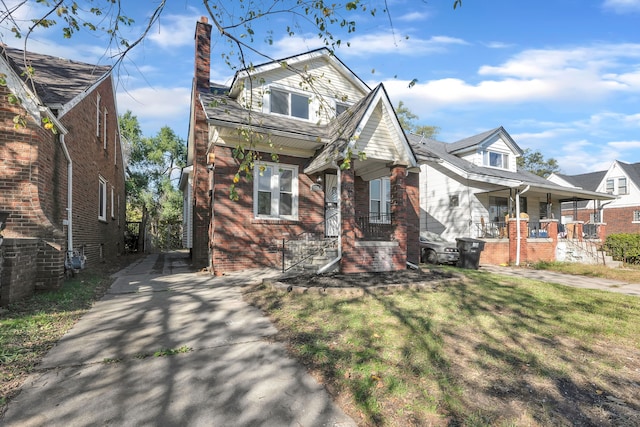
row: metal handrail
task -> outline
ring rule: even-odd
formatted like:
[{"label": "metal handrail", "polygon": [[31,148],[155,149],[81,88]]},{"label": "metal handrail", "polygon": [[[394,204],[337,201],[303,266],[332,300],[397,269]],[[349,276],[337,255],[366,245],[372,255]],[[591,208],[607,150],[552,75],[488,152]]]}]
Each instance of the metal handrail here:
[{"label": "metal handrail", "polygon": [[[308,230],[303,232],[299,233],[288,239],[282,239],[282,271],[283,273],[301,264],[305,261],[320,253],[320,251],[324,249],[322,247],[310,252],[304,257],[293,263],[287,268],[286,265],[286,247],[287,243],[294,241],[301,241],[300,237],[310,234]],[[326,218],[322,222],[312,225],[312,230],[319,226],[325,224],[330,220],[338,216],[337,212],[332,215]],[[326,225],[325,227],[323,240],[328,242],[332,244],[338,240],[338,237],[328,240],[326,238]]]},{"label": "metal handrail", "polygon": [[375,215],[365,216],[357,218],[357,224],[366,238],[381,239],[390,238],[393,233],[393,230],[395,226],[392,221],[392,214],[377,214]]}]

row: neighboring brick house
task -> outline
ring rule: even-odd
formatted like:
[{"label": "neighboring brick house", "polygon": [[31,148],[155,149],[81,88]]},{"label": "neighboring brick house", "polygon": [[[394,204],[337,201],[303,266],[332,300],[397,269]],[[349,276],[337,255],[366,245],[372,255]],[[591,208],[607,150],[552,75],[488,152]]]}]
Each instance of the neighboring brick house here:
[{"label": "neighboring brick house", "polygon": [[[110,68],[2,47],[0,58],[0,72],[6,83],[0,87],[1,122],[0,135],[0,211],[9,213],[1,250],[2,256],[0,279],[0,305],[5,304],[30,294],[37,289],[52,289],[60,286],[67,271],[114,261],[124,248],[123,233],[125,225],[125,179],[114,87]],[[33,69],[32,79],[25,78],[25,65]],[[14,127],[15,120],[22,124]],[[19,102],[9,102],[15,97]]]},{"label": "neighboring brick house", "polygon": [[616,197],[614,201],[596,202],[585,202],[565,203],[562,207],[562,217],[567,221],[579,221],[584,223],[587,228],[591,225],[606,224],[606,231],[605,235],[617,233],[640,233],[640,163],[630,164],[615,160],[607,170],[575,175],[554,174],[548,179],[558,184],[588,190],[608,193]]},{"label": "neighboring brick house", "polygon": [[[185,245],[190,248],[194,266],[208,268],[216,275],[252,267],[288,268],[313,262],[315,272],[337,269],[343,272],[388,271],[407,268],[407,263],[419,263],[418,231],[419,216],[418,171],[415,157],[383,86],[371,89],[326,48],[237,71],[229,88],[210,83],[210,26],[204,17],[196,26],[195,76],[192,94],[187,166],[183,171],[180,186],[184,193]],[[237,148],[252,146],[260,157],[248,168],[254,179],[235,178],[238,171]],[[239,200],[230,200],[230,192],[234,181]],[[351,159],[349,168],[341,168],[346,159]]]}]

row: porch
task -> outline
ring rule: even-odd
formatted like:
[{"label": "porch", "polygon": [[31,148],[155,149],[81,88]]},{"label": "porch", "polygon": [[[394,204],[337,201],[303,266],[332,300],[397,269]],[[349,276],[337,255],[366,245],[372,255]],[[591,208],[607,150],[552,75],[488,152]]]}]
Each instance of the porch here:
[{"label": "porch", "polygon": [[504,222],[477,223],[475,228],[476,233],[475,237],[485,241],[485,246],[480,258],[480,264],[505,265],[517,265],[545,261],[550,262],[557,261],[576,262],[592,264],[602,264],[614,266],[616,264],[599,249],[606,229],[606,224],[585,224],[581,222],[562,224],[557,219],[531,221],[527,218],[510,218]]}]

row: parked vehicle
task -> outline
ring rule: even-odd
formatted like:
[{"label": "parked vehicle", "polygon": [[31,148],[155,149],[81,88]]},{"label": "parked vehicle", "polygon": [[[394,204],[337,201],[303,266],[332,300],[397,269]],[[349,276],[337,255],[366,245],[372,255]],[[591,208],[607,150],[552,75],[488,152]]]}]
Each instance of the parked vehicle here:
[{"label": "parked vehicle", "polygon": [[420,243],[421,262],[433,264],[456,264],[459,259],[459,251],[457,247],[457,243],[446,240],[436,233],[425,231],[420,233],[419,241]]}]

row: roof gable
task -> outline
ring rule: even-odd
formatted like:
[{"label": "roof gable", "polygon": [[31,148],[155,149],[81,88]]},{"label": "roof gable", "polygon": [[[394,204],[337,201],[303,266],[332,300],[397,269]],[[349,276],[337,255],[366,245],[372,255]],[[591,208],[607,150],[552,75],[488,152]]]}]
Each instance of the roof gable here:
[{"label": "roof gable", "polygon": [[508,147],[513,154],[517,156],[524,155],[522,150],[504,128],[501,126],[484,132],[455,142],[447,145],[447,152],[458,155],[469,151],[485,149],[499,137]]},{"label": "roof gable", "polygon": [[326,48],[321,48],[301,54],[281,59],[271,61],[238,71],[235,75],[230,87],[230,96],[237,97],[243,88],[244,82],[248,77],[256,81],[262,81],[266,80],[268,75],[281,72],[286,69],[293,74],[301,75],[305,81],[310,81],[318,77],[312,77],[310,71],[314,64],[319,60],[332,67],[340,74],[341,78],[347,81],[360,92],[367,93],[371,90],[367,84],[363,81],[341,61]]},{"label": "roof gable", "polygon": [[411,167],[417,166],[417,161],[405,134],[400,125],[383,84],[379,84],[376,88],[360,101],[334,120],[331,125],[331,134],[332,142],[324,147],[306,168],[304,173],[314,173],[328,167],[333,163],[347,158],[349,150],[354,158],[360,153],[364,153],[368,161],[356,161],[355,168],[363,173],[365,169],[364,163],[371,165],[373,161],[379,161],[377,169],[370,169],[362,176],[366,180],[375,178],[380,171],[390,163],[401,164]]}]

